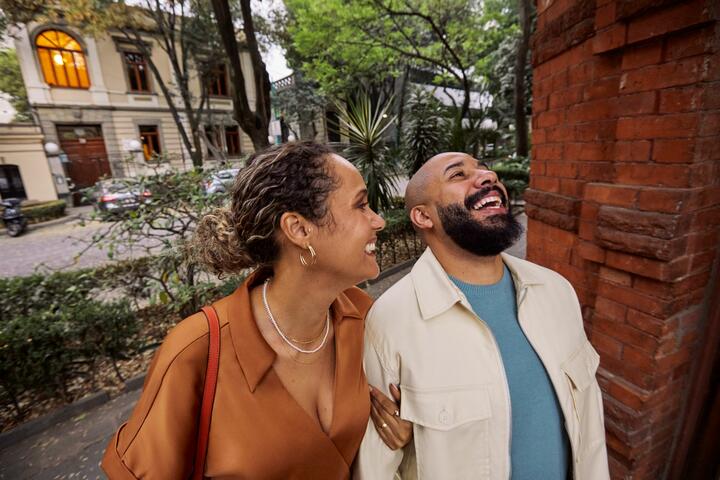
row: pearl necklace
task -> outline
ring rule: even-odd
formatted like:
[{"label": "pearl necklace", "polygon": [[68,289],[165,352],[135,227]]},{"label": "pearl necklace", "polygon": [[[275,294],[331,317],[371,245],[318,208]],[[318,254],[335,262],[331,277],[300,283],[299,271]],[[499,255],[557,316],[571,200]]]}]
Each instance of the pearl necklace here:
[{"label": "pearl necklace", "polygon": [[330,315],[328,310],[326,318],[325,332],[322,341],[319,346],[313,349],[307,350],[301,348],[292,343],[285,334],[281,330],[270,309],[267,298],[267,289],[270,282],[270,277],[264,282],[262,294],[264,306],[267,314],[270,319],[273,326],[282,339],[292,348],[298,352],[306,354],[310,354],[315,353],[322,349],[325,345],[327,340],[330,328]]}]

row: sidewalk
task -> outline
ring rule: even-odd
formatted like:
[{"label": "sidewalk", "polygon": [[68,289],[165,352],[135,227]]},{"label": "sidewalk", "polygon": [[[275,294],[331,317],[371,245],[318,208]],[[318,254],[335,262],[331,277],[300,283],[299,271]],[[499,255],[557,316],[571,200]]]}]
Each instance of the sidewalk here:
[{"label": "sidewalk", "polygon": [[[81,206],[79,207],[67,207],[65,216],[51,220],[27,225],[25,232],[32,231],[44,228],[80,220],[81,217],[87,217],[93,210],[93,206]],[[0,236],[8,235],[4,226],[5,225],[0,225]]]},{"label": "sidewalk", "polygon": [[[121,395],[102,405],[92,408],[81,414],[61,421],[43,431],[29,436],[5,448],[0,451],[0,480],[22,480],[27,479],[38,480],[61,479],[101,479],[105,477],[99,466],[104,451],[113,433],[129,415],[141,392],[137,389]],[[406,265],[398,271],[392,272],[366,288],[369,295],[376,298],[411,270],[411,265]],[[507,253],[524,258],[526,239],[524,235],[515,245]],[[523,213],[518,218],[525,227],[527,223],[527,218]]]}]

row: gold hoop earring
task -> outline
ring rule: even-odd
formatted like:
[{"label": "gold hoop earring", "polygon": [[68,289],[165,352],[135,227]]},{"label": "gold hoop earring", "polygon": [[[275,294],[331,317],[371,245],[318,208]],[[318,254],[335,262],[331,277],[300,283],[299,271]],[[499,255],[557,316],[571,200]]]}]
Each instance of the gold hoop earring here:
[{"label": "gold hoop earring", "polygon": [[303,256],[301,252],[300,255],[300,260],[302,265],[306,267],[310,266],[315,265],[315,264],[317,260],[317,256],[316,252],[313,247],[309,244],[308,244],[307,248],[309,251],[311,256],[310,261],[307,261]]}]

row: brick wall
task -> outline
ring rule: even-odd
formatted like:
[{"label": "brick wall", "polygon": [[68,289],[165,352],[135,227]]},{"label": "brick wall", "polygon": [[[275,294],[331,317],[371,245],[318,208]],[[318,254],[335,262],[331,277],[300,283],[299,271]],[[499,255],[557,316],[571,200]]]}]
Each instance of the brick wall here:
[{"label": "brick wall", "polygon": [[573,283],[581,300],[587,333],[601,356],[600,381],[604,396],[610,465],[613,478],[656,479],[665,477],[682,420],[693,364],[707,325],[703,308],[716,286],[710,280],[720,241],[720,66],[720,2],[709,0],[686,1],[656,0],[537,0],[537,28],[533,40],[533,145],[530,188],[526,195],[528,220],[528,259],[559,271]]}]

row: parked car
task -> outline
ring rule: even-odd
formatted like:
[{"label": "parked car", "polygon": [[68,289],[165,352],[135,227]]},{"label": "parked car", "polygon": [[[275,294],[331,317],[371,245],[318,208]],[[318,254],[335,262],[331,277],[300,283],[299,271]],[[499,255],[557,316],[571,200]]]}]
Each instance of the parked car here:
[{"label": "parked car", "polygon": [[114,178],[99,181],[95,184],[91,195],[94,207],[98,212],[111,214],[120,213],[137,209],[140,205],[151,202],[152,194],[149,190],[145,189],[133,179]]},{"label": "parked car", "polygon": [[210,177],[205,180],[204,185],[206,194],[226,193],[232,185],[240,169],[238,168],[228,169],[220,170],[211,174]]}]

